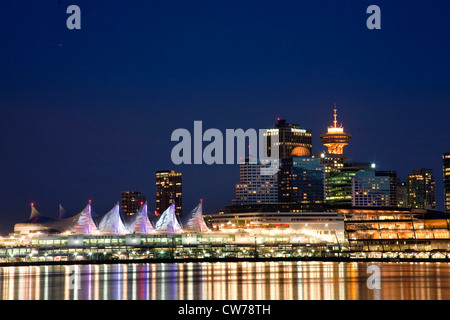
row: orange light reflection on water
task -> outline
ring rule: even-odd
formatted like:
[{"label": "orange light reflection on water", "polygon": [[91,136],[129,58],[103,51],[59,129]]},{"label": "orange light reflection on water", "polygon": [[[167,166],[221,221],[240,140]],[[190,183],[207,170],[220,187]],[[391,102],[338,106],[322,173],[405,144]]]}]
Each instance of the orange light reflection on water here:
[{"label": "orange light reflection on water", "polygon": [[450,263],[379,263],[381,290],[370,290],[366,282],[370,275],[367,271],[368,263],[322,262],[199,262],[197,263],[182,263],[118,264],[63,266],[13,266],[0,268],[0,300],[216,300],[220,299],[237,300],[420,300],[450,300]]}]

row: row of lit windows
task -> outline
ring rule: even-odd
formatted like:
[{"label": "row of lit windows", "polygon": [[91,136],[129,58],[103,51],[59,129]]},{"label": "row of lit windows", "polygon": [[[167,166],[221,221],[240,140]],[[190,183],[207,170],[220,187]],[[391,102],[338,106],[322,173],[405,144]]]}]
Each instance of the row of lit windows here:
[{"label": "row of lit windows", "polygon": [[446,230],[432,231],[427,231],[419,231],[413,232],[409,231],[401,232],[396,231],[396,232],[385,231],[377,232],[357,232],[349,234],[349,240],[368,239],[392,239],[390,240],[397,239],[450,239],[450,231]]}]

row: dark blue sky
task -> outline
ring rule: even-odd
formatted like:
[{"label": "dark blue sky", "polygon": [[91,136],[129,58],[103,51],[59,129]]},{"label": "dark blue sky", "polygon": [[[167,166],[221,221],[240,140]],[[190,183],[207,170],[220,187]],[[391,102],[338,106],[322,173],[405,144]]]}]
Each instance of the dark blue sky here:
[{"label": "dark blue sky", "polygon": [[[93,200],[94,212],[104,214],[119,200],[121,190],[138,190],[147,195],[150,211],[154,210],[155,170],[174,169],[182,171],[184,176],[184,207],[187,212],[203,197],[206,213],[230,204],[239,175],[238,165],[183,165],[176,167],[171,163],[170,152],[175,143],[170,141],[171,132],[179,127],[193,131],[193,120],[202,120],[204,128],[270,128],[279,116],[313,131],[313,152],[323,151],[319,136],[331,124],[333,103],[339,105],[339,119],[353,138],[346,151],[353,160],[376,162],[380,170],[397,170],[402,179],[416,167],[433,168],[437,184],[438,209],[442,209],[442,153],[450,151],[449,127],[450,111],[450,23],[448,17],[450,5],[441,1],[157,1],[53,0],[49,1],[0,1],[0,81],[1,135],[0,232],[11,232],[15,223],[28,219],[30,202],[35,202],[39,211],[56,218],[60,202],[72,214],[81,211],[89,199]],[[382,30],[366,29],[366,8],[372,4],[380,5],[382,14]],[[81,8],[81,30],[68,30],[66,8],[74,3]]]}]

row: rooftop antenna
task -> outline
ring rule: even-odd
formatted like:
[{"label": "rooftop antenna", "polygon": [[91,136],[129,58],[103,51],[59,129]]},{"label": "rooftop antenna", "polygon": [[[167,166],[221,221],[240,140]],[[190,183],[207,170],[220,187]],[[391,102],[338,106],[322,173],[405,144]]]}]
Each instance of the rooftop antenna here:
[{"label": "rooftop antenna", "polygon": [[334,128],[337,128],[337,111],[336,102],[334,105]]}]

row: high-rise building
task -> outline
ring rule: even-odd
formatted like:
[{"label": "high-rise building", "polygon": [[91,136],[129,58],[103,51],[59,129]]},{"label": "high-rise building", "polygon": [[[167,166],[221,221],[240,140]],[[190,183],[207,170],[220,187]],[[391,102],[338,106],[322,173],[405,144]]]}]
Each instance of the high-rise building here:
[{"label": "high-rise building", "polygon": [[121,194],[121,204],[122,212],[127,215],[134,215],[146,201],[146,197],[144,195],[137,191],[122,191]]},{"label": "high-rise building", "polygon": [[240,164],[240,179],[239,184],[236,185],[236,194],[235,199],[232,200],[232,205],[249,205],[270,203],[274,203],[278,201],[278,187],[277,172],[273,175],[261,175],[262,164],[258,161],[255,163],[250,163],[248,157],[247,157],[245,162]]},{"label": "high-rise building", "polygon": [[436,203],[435,180],[431,169],[415,169],[407,178],[406,182],[407,196],[407,206],[411,208],[428,209],[436,209]]},{"label": "high-rise building", "polygon": [[182,215],[182,174],[174,171],[167,170],[165,171],[156,171],[156,214],[158,215],[162,213],[175,201],[175,211],[177,215]]},{"label": "high-rise building", "polygon": [[352,180],[353,193],[352,198],[352,207],[391,207],[391,177],[388,175],[378,175],[373,171],[360,171],[355,173],[355,175]]},{"label": "high-rise building", "polygon": [[294,124],[286,123],[286,120],[278,118],[278,122],[274,126],[272,129],[268,129],[264,135],[268,137],[267,146],[268,155],[271,155],[271,140],[270,140],[272,136],[278,136],[278,142],[277,144],[279,152],[279,159],[289,158],[293,149],[297,147],[306,147],[311,153],[312,147],[312,137],[310,129],[305,129],[301,128],[299,124]]},{"label": "high-rise building", "polygon": [[327,133],[320,135],[323,144],[328,148],[328,154],[335,155],[344,155],[343,148],[348,145],[351,138],[351,135],[344,132],[344,128],[341,123],[338,127],[337,118],[337,110],[335,105],[334,112],[334,118],[333,125],[327,129]]},{"label": "high-rise building", "polygon": [[320,158],[321,162],[324,166],[325,170],[325,177],[326,177],[333,171],[337,171],[343,168],[344,164],[347,160],[347,156],[343,154],[333,154],[323,153],[321,154],[315,155],[315,157]]},{"label": "high-rise building", "polygon": [[443,154],[443,169],[444,189],[444,207],[446,212],[450,214],[450,153],[447,153]]},{"label": "high-rise building", "polygon": [[334,110],[334,120],[332,126],[327,128],[327,132],[321,135],[320,137],[325,147],[327,147],[327,151],[320,154],[321,163],[325,166],[325,197],[327,202],[333,204],[351,204],[352,200],[352,187],[351,180],[355,173],[361,169],[351,168],[351,165],[344,169],[347,158],[344,152],[344,147],[348,145],[351,138],[350,134],[345,133],[343,125],[338,125],[337,116],[337,109],[335,105]]},{"label": "high-rise building", "polygon": [[406,182],[401,182],[399,181],[397,185],[397,206],[401,208],[407,208],[407,195]]},{"label": "high-rise building", "polygon": [[400,184],[400,180],[397,176],[397,172],[395,171],[376,171],[374,176],[381,177],[389,177],[390,179],[390,193],[389,206],[393,207],[397,207],[398,205],[398,185]]},{"label": "high-rise building", "polygon": [[367,171],[374,170],[373,165],[369,163],[345,163],[343,167],[338,170],[334,170],[327,175],[325,179],[325,194],[326,202],[332,205],[340,205],[338,206],[346,205],[351,206],[353,197],[353,178],[357,172],[362,171]]},{"label": "high-rise building", "polygon": [[278,175],[278,196],[279,202],[293,202],[305,204],[305,206],[310,206],[316,204],[323,204],[324,200],[324,167],[319,158],[311,157],[308,149],[304,147],[298,147],[293,150],[291,158],[286,158],[281,160],[281,164]]}]

